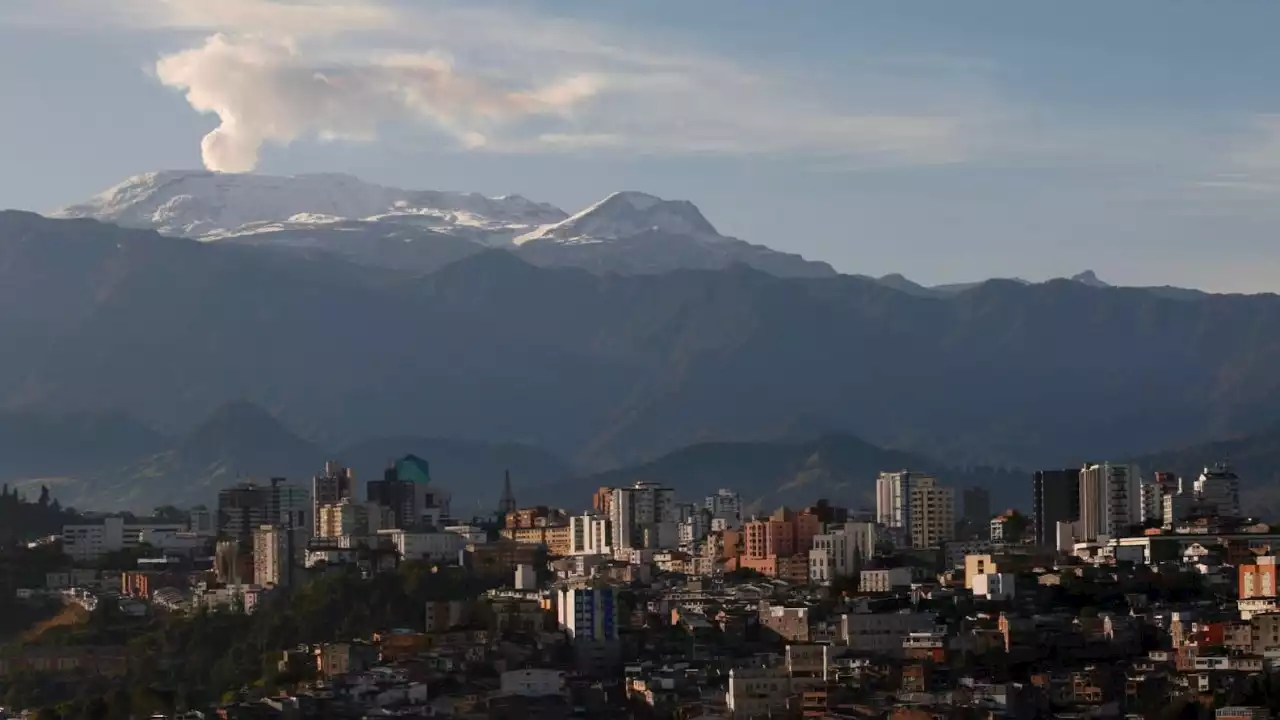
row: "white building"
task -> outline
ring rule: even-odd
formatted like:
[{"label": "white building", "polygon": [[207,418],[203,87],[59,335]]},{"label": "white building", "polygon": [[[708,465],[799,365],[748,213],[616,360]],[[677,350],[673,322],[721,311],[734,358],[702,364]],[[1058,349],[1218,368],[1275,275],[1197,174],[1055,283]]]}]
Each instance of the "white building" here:
[{"label": "white building", "polygon": [[450,562],[457,561],[459,552],[465,548],[466,543],[462,536],[456,533],[444,531],[417,532],[400,529],[384,529],[378,531],[378,536],[389,541],[404,560],[426,560],[436,562]]},{"label": "white building", "polygon": [[137,547],[141,542],[144,533],[166,533],[173,534],[186,533],[187,523],[125,523],[124,519],[119,517],[106,517],[99,522],[67,525],[63,527],[62,534],[63,552],[79,562],[92,562],[111,552]]},{"label": "white building", "polygon": [[972,580],[972,593],[974,597],[980,597],[985,599],[998,601],[1012,599],[1015,595],[1015,575],[1010,573],[988,573],[974,576]]},{"label": "white building", "polygon": [[658,549],[677,546],[679,514],[674,490],[654,483],[638,482],[632,487],[613,489],[610,511],[611,546],[614,550],[639,548]]},{"label": "white building", "polygon": [[812,583],[829,586],[836,578],[856,576],[864,562],[874,556],[880,539],[880,527],[874,522],[848,522],[843,527],[833,528],[831,532],[814,536],[812,548],[809,553],[810,569],[809,576]]},{"label": "white building", "polygon": [[1129,465],[1104,463],[1084,466],[1080,475],[1080,522],[1082,535],[1077,541],[1093,542],[1102,537],[1125,537],[1132,526],[1140,524],[1142,520],[1141,496],[1136,468]]},{"label": "white building", "polygon": [[470,525],[454,525],[443,528],[446,532],[451,532],[460,535],[468,545],[479,545],[488,542],[488,535],[483,528]]},{"label": "white building", "polygon": [[547,669],[522,669],[508,671],[501,674],[499,695],[517,695],[527,697],[540,697],[564,695],[566,691],[565,675],[562,671]]},{"label": "white building", "polygon": [[517,590],[535,590],[537,586],[536,572],[532,565],[524,564],[520,564],[515,568],[514,575],[514,585]]},{"label": "white building", "polygon": [[738,529],[741,525],[742,502],[739,494],[728,489],[720,489],[713,495],[706,496],[705,507],[710,512],[712,521],[721,520],[719,529]]},{"label": "white building", "polygon": [[570,517],[571,544],[570,549],[572,555],[606,555],[611,554],[611,522],[609,518],[594,512],[588,512],[582,515]]},{"label": "white building", "polygon": [[860,592],[887,592],[910,587],[913,581],[912,570],[906,566],[897,568],[866,570],[861,570],[859,588]]}]

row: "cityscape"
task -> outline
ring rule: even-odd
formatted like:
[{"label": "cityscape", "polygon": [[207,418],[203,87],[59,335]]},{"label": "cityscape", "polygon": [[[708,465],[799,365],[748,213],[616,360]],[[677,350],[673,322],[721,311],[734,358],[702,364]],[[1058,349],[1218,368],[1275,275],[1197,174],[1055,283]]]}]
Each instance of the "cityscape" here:
[{"label": "cityscape", "polygon": [[[819,498],[810,507],[751,510],[731,487],[702,498],[681,498],[677,490],[651,481],[598,489],[577,508],[519,505],[508,473],[498,506],[486,517],[454,518],[445,479],[432,476],[429,460],[410,455],[388,464],[383,477],[360,482],[351,470],[331,461],[308,482],[243,480],[218,491],[216,507],[166,508],[166,518],[87,514],[10,552],[13,562],[56,559],[37,584],[13,588],[12,597],[30,606],[64,606],[51,628],[0,657],[6,703],[34,702],[87,681],[106,690],[133,674],[137,639],[178,622],[278,622],[324,593],[331,616],[295,645],[256,645],[261,657],[239,660],[257,682],[216,688],[218,702],[203,701],[200,682],[175,680],[167,692],[144,694],[148,712],[231,717],[315,716],[656,717],[1155,717],[1212,706],[1218,717],[1267,717],[1272,700],[1265,670],[1280,653],[1280,588],[1275,577],[1280,531],[1241,513],[1241,480],[1226,462],[1211,463],[1196,479],[1109,462],[1035,472],[1026,482],[1032,512],[994,511],[984,487],[952,488],[939,476],[911,470],[884,471],[874,479],[875,508],[850,508]],[[371,593],[385,580],[423,571],[425,598],[393,624],[354,634],[346,592]],[[340,594],[329,583],[351,583]]]},{"label": "cityscape", "polygon": [[1280,82],[1280,2],[870,0],[0,0],[0,568],[0,720],[1280,720]]}]

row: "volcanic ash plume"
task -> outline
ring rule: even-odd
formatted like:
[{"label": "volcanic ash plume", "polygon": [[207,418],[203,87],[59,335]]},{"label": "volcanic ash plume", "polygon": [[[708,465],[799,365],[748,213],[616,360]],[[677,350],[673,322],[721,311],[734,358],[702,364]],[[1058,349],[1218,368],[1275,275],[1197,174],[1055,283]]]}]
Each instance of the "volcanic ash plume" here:
[{"label": "volcanic ash plume", "polygon": [[397,55],[354,64],[323,65],[308,61],[294,44],[256,39],[237,39],[221,34],[208,38],[202,46],[162,57],[155,66],[158,78],[167,86],[183,90],[193,109],[218,115],[221,124],[202,140],[202,156],[207,169],[224,172],[246,172],[255,169],[263,143],[285,144],[301,138],[372,140],[383,123],[408,120],[442,129],[470,148],[487,144],[486,132],[502,124],[537,115],[562,115],[600,90],[600,82],[594,76],[578,75],[535,90],[511,90],[477,77],[463,76],[447,61],[432,55]]}]

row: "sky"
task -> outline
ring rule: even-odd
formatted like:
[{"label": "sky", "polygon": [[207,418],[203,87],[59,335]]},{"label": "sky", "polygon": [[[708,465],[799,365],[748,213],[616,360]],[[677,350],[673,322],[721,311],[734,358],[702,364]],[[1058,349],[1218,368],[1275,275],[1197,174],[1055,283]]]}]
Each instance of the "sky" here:
[{"label": "sky", "polygon": [[826,261],[842,272],[880,275],[897,272],[928,285],[1004,276],[1040,280],[1092,269],[1111,284],[1188,286],[1223,292],[1280,292],[1280,84],[1274,80],[1280,61],[1280,2],[1248,0],[1227,4],[1171,0],[1075,0],[1069,3],[981,0],[644,0],[3,0],[0,14],[0,206],[45,211],[80,201],[138,172],[195,167],[276,174],[343,172],[397,187],[519,194],[575,211],[618,189],[694,201],[722,233]]}]

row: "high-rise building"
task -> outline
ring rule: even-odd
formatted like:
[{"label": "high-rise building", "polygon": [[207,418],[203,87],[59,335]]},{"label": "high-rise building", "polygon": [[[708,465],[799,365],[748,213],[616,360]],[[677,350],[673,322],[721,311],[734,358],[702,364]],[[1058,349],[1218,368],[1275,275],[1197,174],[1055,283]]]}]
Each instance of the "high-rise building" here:
[{"label": "high-rise building", "polygon": [[611,553],[610,519],[595,512],[591,511],[581,515],[570,517],[570,554],[575,555],[606,555]]},{"label": "high-rise building", "polygon": [[938,484],[933,477],[919,477],[912,480],[910,487],[910,540],[913,548],[921,549],[937,547],[954,537],[955,521],[955,496],[953,488]]},{"label": "high-rise building", "polygon": [[297,530],[274,525],[262,525],[253,532],[254,583],[263,586],[288,587],[292,583],[295,558],[299,551],[297,547],[298,534]]},{"label": "high-rise building", "polygon": [[366,486],[366,500],[392,510],[397,529],[436,528],[450,524],[450,493],[432,485],[428,461],[413,455],[408,455],[393,463],[385,472],[382,480],[368,482]]},{"label": "high-rise building", "polygon": [[904,470],[896,472],[882,472],[876,482],[876,518],[898,542],[917,548],[933,547],[952,538],[954,533],[955,513],[955,498],[953,489],[939,484],[932,475]]},{"label": "high-rise building", "polygon": [[1103,463],[1087,465],[1081,470],[1079,482],[1080,528],[1081,536],[1078,540],[1089,542],[1097,541],[1101,537],[1116,538],[1125,537],[1133,526],[1142,523],[1141,498],[1137,470],[1130,465]]},{"label": "high-rise building", "polygon": [[739,494],[728,489],[719,489],[715,494],[707,496],[705,500],[705,507],[710,513],[712,520],[722,520],[722,529],[738,529],[741,525],[741,516],[742,506]]},{"label": "high-rise building", "polygon": [[1155,472],[1149,480],[1140,480],[1140,496],[1141,518],[1144,523],[1151,521],[1162,523],[1164,515],[1165,498],[1179,493],[1181,484],[1177,474],[1166,472]]},{"label": "high-rise building", "polygon": [[1194,484],[1195,492],[1201,503],[1214,508],[1218,516],[1232,518],[1241,516],[1239,493],[1239,477],[1226,462],[1220,462],[1211,467],[1206,467]]},{"label": "high-rise building", "polygon": [[247,548],[251,544],[254,530],[263,525],[280,525],[284,527],[299,528],[309,527],[310,505],[307,490],[299,485],[287,483],[284,478],[272,478],[267,486],[248,481],[235,484],[219,491],[218,502],[218,535],[238,541]]},{"label": "high-rise building", "polygon": [[613,489],[610,504],[610,515],[613,549],[657,549],[667,547],[675,547],[678,543],[678,525],[679,517],[674,490],[654,483],[637,482],[633,487]]},{"label": "high-rise building", "polygon": [[618,592],[616,588],[606,586],[565,588],[556,591],[557,625],[566,633],[580,667],[598,669],[616,664],[620,657],[620,620],[623,612],[618,601]]},{"label": "high-rise building", "polygon": [[1080,518],[1080,470],[1075,468],[1036,471],[1033,478],[1033,517],[1035,544],[1041,547],[1050,548],[1056,547],[1057,542],[1056,533],[1057,524],[1061,522],[1074,522]]},{"label": "high-rise building", "polygon": [[375,503],[357,503],[348,497],[338,502],[322,504],[319,509],[319,515],[315,533],[315,537],[328,538],[362,538],[376,535],[378,531],[388,527],[392,524],[392,512]]},{"label": "high-rise building", "polygon": [[312,520],[311,525],[316,535],[320,537],[320,506],[328,504],[334,504],[353,497],[355,479],[352,471],[333,461],[328,461],[325,465],[324,472],[315,476],[312,482]]},{"label": "high-rise building", "polygon": [[881,472],[876,481],[876,521],[885,527],[909,538],[911,517],[910,506],[912,480],[929,478],[928,475],[903,470],[896,472]]},{"label": "high-rise building", "polygon": [[601,487],[592,495],[592,508],[597,512],[606,516],[611,516],[612,512],[612,501],[614,488],[610,487]]}]

